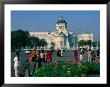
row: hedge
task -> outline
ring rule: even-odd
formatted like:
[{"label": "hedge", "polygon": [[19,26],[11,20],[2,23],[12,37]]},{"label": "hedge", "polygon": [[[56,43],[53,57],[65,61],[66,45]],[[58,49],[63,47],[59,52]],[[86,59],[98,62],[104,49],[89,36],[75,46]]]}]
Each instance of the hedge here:
[{"label": "hedge", "polygon": [[46,64],[42,67],[38,69],[36,69],[34,75],[32,76],[37,77],[89,77],[93,76],[91,77],[95,76],[99,76],[100,74],[100,64],[92,63],[84,62],[86,63],[81,63],[83,66],[82,67],[78,66],[79,65],[75,63],[71,64],[60,62],[55,62],[57,63],[52,63]]}]

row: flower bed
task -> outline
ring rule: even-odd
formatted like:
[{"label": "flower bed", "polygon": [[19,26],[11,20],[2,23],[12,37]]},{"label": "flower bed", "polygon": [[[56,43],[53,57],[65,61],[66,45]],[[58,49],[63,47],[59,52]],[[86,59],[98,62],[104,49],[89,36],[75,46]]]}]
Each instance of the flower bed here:
[{"label": "flower bed", "polygon": [[71,64],[60,62],[55,62],[57,63],[53,63],[47,64],[42,67],[38,69],[37,68],[33,76],[36,77],[88,77],[93,76],[91,77],[95,76],[99,76],[100,74],[100,64],[98,63],[99,64],[95,63],[90,63],[86,62],[84,63],[80,63],[84,66],[80,67],[79,68],[78,64],[74,63],[75,64]]}]

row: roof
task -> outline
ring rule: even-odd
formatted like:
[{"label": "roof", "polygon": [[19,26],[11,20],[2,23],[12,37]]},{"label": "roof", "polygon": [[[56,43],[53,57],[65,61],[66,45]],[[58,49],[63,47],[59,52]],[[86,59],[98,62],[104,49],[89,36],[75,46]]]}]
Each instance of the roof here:
[{"label": "roof", "polygon": [[67,24],[65,20],[64,21],[63,17],[60,17],[58,21],[57,20],[57,25],[59,23],[63,23]]},{"label": "roof", "polygon": [[60,32],[59,35],[62,36],[67,36],[62,32]]}]

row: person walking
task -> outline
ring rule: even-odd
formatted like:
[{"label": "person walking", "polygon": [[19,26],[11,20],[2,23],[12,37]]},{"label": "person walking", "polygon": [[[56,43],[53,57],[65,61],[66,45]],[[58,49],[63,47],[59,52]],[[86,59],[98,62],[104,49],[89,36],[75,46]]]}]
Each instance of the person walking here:
[{"label": "person walking", "polygon": [[47,64],[48,63],[52,61],[52,55],[51,51],[48,50],[47,53],[47,58],[46,56],[47,60]]},{"label": "person walking", "polygon": [[79,67],[82,67],[82,65],[78,59],[78,54],[77,50],[75,50],[73,56],[74,54],[74,59],[76,63],[77,63]]},{"label": "person walking", "polygon": [[36,63],[37,57],[36,50],[35,49],[29,53],[29,59],[30,63],[29,66],[29,76],[32,76],[34,72],[36,67]]},{"label": "person walking", "polygon": [[44,65],[44,61],[45,55],[43,49],[40,53],[41,61],[41,65]]},{"label": "person walking", "polygon": [[30,63],[35,62],[36,62],[36,60],[37,54],[35,49],[29,53],[29,57]]},{"label": "person walking", "polygon": [[29,56],[29,62],[31,65],[32,61],[32,57],[33,59],[32,52],[33,51],[30,51]]},{"label": "person walking", "polygon": [[92,60],[90,61],[95,62],[97,55],[97,54],[96,50],[93,50],[92,55]]},{"label": "person walking", "polygon": [[63,49],[61,49],[61,58],[63,55]]},{"label": "person walking", "polygon": [[43,65],[41,64],[42,60],[41,57],[43,57],[39,54],[43,54],[39,51],[38,55],[37,53],[38,64],[38,68],[39,68]]},{"label": "person walking", "polygon": [[83,57],[82,52],[80,54],[80,61],[82,61]]},{"label": "person walking", "polygon": [[83,49],[81,47],[80,51],[83,55]]},{"label": "person walking", "polygon": [[97,56],[99,60],[100,58],[100,49],[97,50]]},{"label": "person walking", "polygon": [[74,58],[75,62],[78,62],[78,54],[77,50],[75,50],[73,56],[74,54]]},{"label": "person walking", "polygon": [[49,51],[45,51],[44,56],[44,62],[46,65],[47,61],[47,52]]},{"label": "person walking", "polygon": [[20,75],[20,69],[19,71],[20,65],[19,54],[20,53],[16,52],[16,56],[14,58],[14,67],[15,73],[15,77],[19,77]]},{"label": "person walking", "polygon": [[91,49],[89,49],[87,54],[88,58],[87,56],[88,60],[88,62],[91,62],[92,58],[92,53]]},{"label": "person walking", "polygon": [[60,57],[61,57],[61,50],[59,49],[57,49],[57,56]]}]

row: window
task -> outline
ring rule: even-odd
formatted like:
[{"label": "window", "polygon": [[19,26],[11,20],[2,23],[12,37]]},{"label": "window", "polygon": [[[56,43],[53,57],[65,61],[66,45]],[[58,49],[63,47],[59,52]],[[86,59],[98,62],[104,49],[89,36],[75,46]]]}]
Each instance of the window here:
[{"label": "window", "polygon": [[62,29],[63,27],[64,26],[59,26],[59,29]]}]

